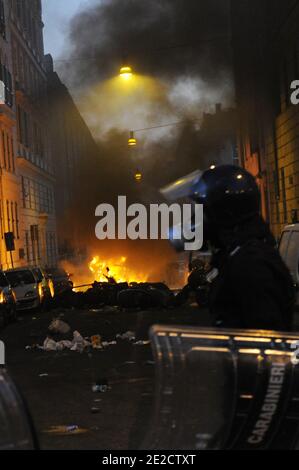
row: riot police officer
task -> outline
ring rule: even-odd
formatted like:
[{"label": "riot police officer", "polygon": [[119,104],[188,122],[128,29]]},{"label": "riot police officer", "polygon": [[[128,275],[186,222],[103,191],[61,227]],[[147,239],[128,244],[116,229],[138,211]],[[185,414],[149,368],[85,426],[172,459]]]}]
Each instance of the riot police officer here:
[{"label": "riot police officer", "polygon": [[281,258],[276,246],[275,240],[270,231],[268,226],[260,215],[260,193],[254,177],[244,169],[230,165],[217,166],[197,175],[193,174],[192,184],[189,183],[190,197],[198,203],[202,203],[204,210],[204,239],[209,242],[213,250],[212,269],[207,277],[210,283],[209,306],[214,325],[222,327],[254,329],[265,329],[287,331],[292,328],[295,294],[292,279],[288,270]]}]

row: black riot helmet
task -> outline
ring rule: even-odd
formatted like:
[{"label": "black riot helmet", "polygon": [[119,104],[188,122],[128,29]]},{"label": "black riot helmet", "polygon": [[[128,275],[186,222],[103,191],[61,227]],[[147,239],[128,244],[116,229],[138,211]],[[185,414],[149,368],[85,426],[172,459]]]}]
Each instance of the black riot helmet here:
[{"label": "black riot helmet", "polygon": [[203,204],[205,217],[215,227],[232,228],[245,222],[258,215],[260,211],[260,193],[254,177],[249,172],[242,168],[231,165],[221,165],[223,166],[213,167],[203,173],[193,188],[193,193],[190,197],[197,202]]}]

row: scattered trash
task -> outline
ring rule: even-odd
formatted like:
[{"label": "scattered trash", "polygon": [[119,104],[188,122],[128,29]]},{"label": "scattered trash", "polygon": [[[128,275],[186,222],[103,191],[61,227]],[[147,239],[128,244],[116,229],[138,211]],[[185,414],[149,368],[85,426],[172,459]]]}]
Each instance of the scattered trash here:
[{"label": "scattered trash", "polygon": [[48,329],[52,332],[55,333],[65,334],[69,333],[71,329],[69,325],[65,322],[59,319],[56,319],[52,321]]},{"label": "scattered trash", "polygon": [[101,402],[103,400],[101,399],[95,399],[94,402],[97,403]]},{"label": "scattered trash", "polygon": [[77,425],[60,425],[58,426],[52,426],[48,429],[44,430],[43,432],[48,434],[63,435],[74,435],[86,433],[89,431],[87,429],[81,428]]},{"label": "scattered trash", "polygon": [[108,384],[108,380],[106,379],[100,379],[102,380],[98,380],[92,387],[92,391],[95,393],[106,393],[110,388]]},{"label": "scattered trash", "polygon": [[117,342],[116,341],[112,341],[108,342],[109,341],[105,341],[101,343],[103,344],[102,345],[104,348],[112,345],[117,345]]},{"label": "scattered trash", "polygon": [[92,387],[92,391],[95,393],[105,393],[107,392],[109,388],[108,385],[93,385]]},{"label": "scattered trash", "polygon": [[37,344],[32,344],[34,345],[29,345],[25,346],[25,350],[35,350],[33,349],[43,350],[43,346],[41,346]]},{"label": "scattered trash", "polygon": [[66,430],[68,431],[66,432],[70,432],[77,431],[79,428],[79,426],[75,425],[70,425],[72,426],[67,426]]},{"label": "scattered trash", "polygon": [[73,345],[74,344],[70,341],[66,340],[63,340],[61,341],[57,343],[56,342],[57,351],[61,351],[65,349],[71,349]]},{"label": "scattered trash", "polygon": [[47,337],[44,342],[43,345],[43,349],[46,351],[56,351],[57,349],[57,343],[51,338]]},{"label": "scattered trash", "polygon": [[129,331],[125,332],[127,333],[121,334],[116,335],[117,340],[118,339],[131,341],[135,341],[136,337],[136,336],[135,332]]},{"label": "scattered trash", "polygon": [[91,408],[91,412],[92,414],[96,414],[99,413],[101,411],[100,408],[94,407]]},{"label": "scattered trash", "polygon": [[93,335],[95,336],[91,336],[90,341],[91,339],[92,348],[95,349],[103,349],[101,337],[100,335]]},{"label": "scattered trash", "polygon": [[36,317],[32,317],[32,320],[37,320],[37,318]]},{"label": "scattered trash", "polygon": [[150,343],[150,341],[146,341],[141,340],[134,342],[134,345],[138,346],[149,345]]},{"label": "scattered trash", "polygon": [[47,373],[43,373],[38,375],[40,376],[38,377],[44,378],[42,377],[47,377],[50,375]]},{"label": "scattered trash", "polygon": [[83,352],[83,351],[86,347],[91,346],[91,343],[85,340],[78,331],[74,331],[73,336],[72,347],[70,348],[72,352],[73,351]]},{"label": "scattered trash", "polygon": [[91,346],[91,343],[85,340],[77,330],[73,334],[73,339],[72,341],[64,340],[57,342],[51,338],[47,337],[44,342],[42,348],[45,351],[61,351],[67,349],[74,351],[82,352],[85,348]]}]

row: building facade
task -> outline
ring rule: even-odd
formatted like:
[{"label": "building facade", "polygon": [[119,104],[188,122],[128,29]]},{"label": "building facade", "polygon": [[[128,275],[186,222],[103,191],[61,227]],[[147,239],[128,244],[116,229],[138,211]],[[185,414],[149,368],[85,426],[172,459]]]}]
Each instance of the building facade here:
[{"label": "building facade", "polygon": [[[1,167],[0,180],[1,236],[0,253],[2,269],[26,265],[53,266],[57,261],[57,237],[54,195],[54,178],[48,127],[49,107],[47,96],[47,80],[44,65],[43,32],[41,0],[0,0],[0,151]],[[6,233],[13,233],[15,248],[12,255],[6,250],[5,237]]]},{"label": "building facade", "polygon": [[47,80],[44,63],[43,28],[41,4],[41,0],[29,0],[15,1],[9,1],[11,7],[9,21],[11,36],[11,44],[16,107],[17,129],[16,161],[21,190],[19,235],[23,243],[24,250],[22,254],[25,262],[34,265],[39,264],[51,266],[55,265],[57,260],[57,243],[56,222],[54,198],[54,176],[50,142],[51,137],[48,130],[49,110],[49,103],[47,93]]},{"label": "building facade", "polygon": [[299,80],[299,0],[231,0],[232,35],[239,128],[238,132],[238,149],[241,162],[256,178],[262,193],[262,209],[264,217],[269,221],[275,236],[279,237],[283,226],[298,220],[299,186],[299,107],[291,103],[291,84],[293,80]]},{"label": "building facade", "polygon": [[[51,153],[53,157],[53,164],[55,179],[55,201],[57,220],[58,246],[59,258],[79,261],[85,250],[86,236],[82,232],[86,232],[84,222],[84,214],[89,208],[81,206],[87,204],[94,210],[94,204],[88,201],[88,172],[93,168],[98,156],[99,149],[90,131],[78,110],[68,90],[54,70],[52,57],[48,54],[45,58],[45,64],[47,72],[48,88],[48,95],[51,105],[49,109],[49,131],[52,136],[51,143]],[[84,186],[81,181],[85,181]]]},{"label": "building facade", "polygon": [[5,233],[13,232],[15,236],[15,252],[12,258],[18,258],[15,262],[19,261],[19,254],[22,247],[20,220],[20,209],[21,211],[19,184],[19,178],[17,170],[16,153],[17,134],[16,133],[16,104],[14,95],[13,78],[13,70],[11,48],[11,34],[9,24],[10,6],[9,2],[1,0],[0,5],[0,109],[0,204],[1,234],[0,241],[0,254],[1,264],[3,268],[11,267],[11,258],[6,249],[5,240]]}]

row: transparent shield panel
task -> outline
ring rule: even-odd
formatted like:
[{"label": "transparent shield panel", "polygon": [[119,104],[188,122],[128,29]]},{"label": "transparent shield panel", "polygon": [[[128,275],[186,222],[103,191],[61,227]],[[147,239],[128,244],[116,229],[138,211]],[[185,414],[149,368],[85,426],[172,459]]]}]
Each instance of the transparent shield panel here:
[{"label": "transparent shield panel", "polygon": [[260,331],[241,331],[184,327],[155,326],[152,331],[151,336],[156,365],[156,398],[154,415],[149,432],[143,444],[143,448],[158,449],[290,449],[297,448],[299,424],[299,376],[298,365],[293,361],[294,355],[292,347],[299,337],[283,333]]},{"label": "transparent shield panel", "polygon": [[0,370],[0,450],[29,450],[35,448],[32,425],[24,403],[11,380],[5,370]]}]

